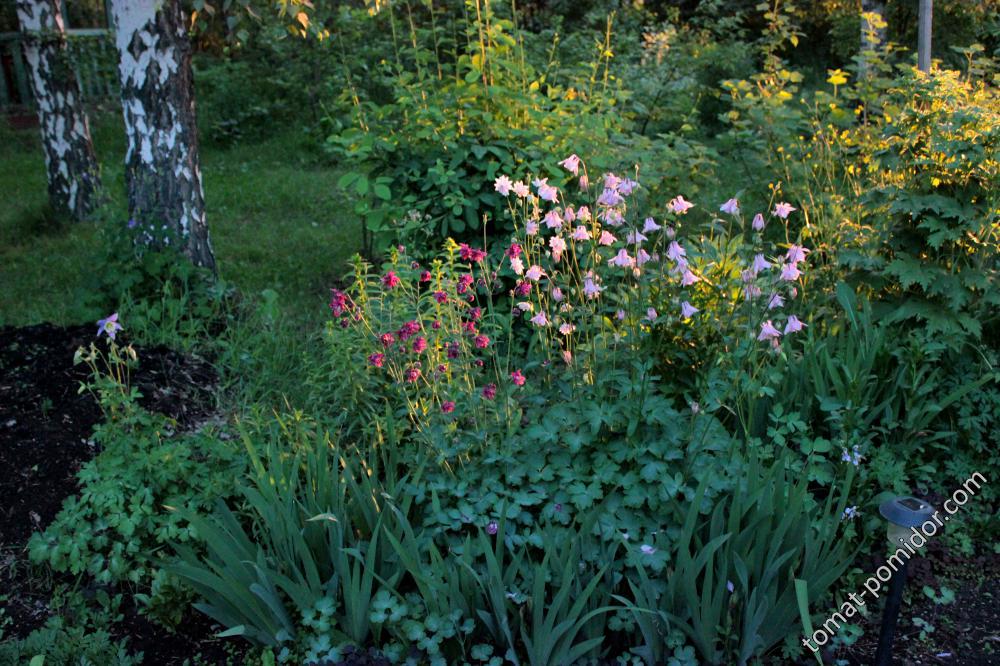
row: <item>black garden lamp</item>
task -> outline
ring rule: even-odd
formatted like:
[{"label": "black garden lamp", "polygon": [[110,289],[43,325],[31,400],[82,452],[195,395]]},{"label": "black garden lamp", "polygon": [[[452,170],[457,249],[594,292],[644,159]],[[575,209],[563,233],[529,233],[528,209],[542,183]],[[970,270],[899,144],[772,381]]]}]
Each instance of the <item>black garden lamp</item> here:
[{"label": "black garden lamp", "polygon": [[887,539],[894,548],[903,550],[905,557],[894,558],[902,563],[891,577],[889,593],[884,610],[874,666],[892,666],[892,647],[897,620],[907,577],[909,557],[917,551],[905,543],[914,536],[914,528],[918,528],[931,519],[935,512],[932,506],[926,502],[909,496],[904,496],[883,502],[879,507],[879,512],[887,521]]}]

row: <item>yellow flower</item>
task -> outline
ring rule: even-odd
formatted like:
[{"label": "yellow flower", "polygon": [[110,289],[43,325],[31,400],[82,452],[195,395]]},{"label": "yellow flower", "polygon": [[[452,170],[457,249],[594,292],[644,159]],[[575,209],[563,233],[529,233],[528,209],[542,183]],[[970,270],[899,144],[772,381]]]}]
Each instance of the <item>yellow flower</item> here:
[{"label": "yellow flower", "polygon": [[828,70],[829,78],[828,76],[827,83],[837,86],[847,83],[848,78],[848,74],[839,69],[835,69],[833,70]]}]

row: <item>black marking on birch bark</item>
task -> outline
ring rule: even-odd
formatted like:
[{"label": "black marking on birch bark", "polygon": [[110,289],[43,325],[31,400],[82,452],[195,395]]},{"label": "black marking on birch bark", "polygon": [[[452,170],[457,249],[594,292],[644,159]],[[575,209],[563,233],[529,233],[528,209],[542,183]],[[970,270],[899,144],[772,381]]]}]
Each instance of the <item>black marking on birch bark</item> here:
[{"label": "black marking on birch bark", "polygon": [[127,137],[126,171],[130,216],[159,243],[169,244],[172,237],[180,242],[184,253],[197,265],[216,270],[206,221],[198,149],[191,63],[191,49],[179,0],[113,0],[112,9],[116,30],[123,112]]},{"label": "black marking on birch bark", "polygon": [[46,165],[50,203],[55,210],[79,220],[88,216],[99,204],[100,181],[98,164],[91,139],[88,120],[70,59],[58,0],[17,0],[16,9],[24,37],[24,54],[30,70],[30,81],[39,120]]}]

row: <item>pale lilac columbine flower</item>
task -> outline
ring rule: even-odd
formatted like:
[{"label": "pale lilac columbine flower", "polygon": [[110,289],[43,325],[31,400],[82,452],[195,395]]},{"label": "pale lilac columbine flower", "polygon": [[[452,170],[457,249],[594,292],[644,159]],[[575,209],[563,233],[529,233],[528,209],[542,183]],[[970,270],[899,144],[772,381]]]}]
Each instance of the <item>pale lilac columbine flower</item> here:
[{"label": "pale lilac columbine flower", "polygon": [[648,233],[662,229],[661,225],[658,225],[652,217],[648,217],[644,220],[643,233]]},{"label": "pale lilac columbine flower", "polygon": [[666,236],[669,240],[673,240],[676,235],[676,230],[672,227],[668,226],[664,232]]},{"label": "pale lilac columbine flower", "polygon": [[684,200],[683,196],[679,195],[671,200],[668,205],[673,212],[679,214],[685,214],[694,204]]},{"label": "pale lilac columbine flower", "polygon": [[531,265],[525,273],[525,278],[531,281],[538,282],[544,274],[544,272],[540,266],[536,265]]},{"label": "pale lilac columbine flower", "polygon": [[544,312],[540,312],[529,320],[535,325],[541,327],[545,327],[549,325],[549,321],[546,316]]},{"label": "pale lilac columbine flower", "polygon": [[544,216],[543,221],[549,229],[560,229],[564,221],[556,210],[551,210]]},{"label": "pale lilac columbine flower", "polygon": [[692,317],[695,313],[699,312],[699,309],[690,304],[688,301],[683,301],[681,305],[681,311],[682,317],[686,319]]},{"label": "pale lilac columbine flower", "polygon": [[559,236],[553,236],[549,241],[549,245],[552,251],[552,255],[555,262],[559,262],[562,254],[567,248],[566,240]]},{"label": "pale lilac columbine flower", "polygon": [[594,299],[598,297],[604,288],[601,286],[595,283],[592,277],[586,277],[584,283],[583,292],[588,299]]},{"label": "pale lilac columbine flower", "polygon": [[769,268],[773,265],[767,261],[763,254],[756,254],[752,263],[751,269],[755,275]]},{"label": "pale lilac columbine flower", "polygon": [[529,236],[533,236],[537,234],[539,229],[539,225],[537,221],[533,220],[527,220],[525,227],[525,233]]},{"label": "pale lilac columbine flower", "polygon": [[107,335],[111,340],[115,340],[118,331],[123,329],[123,327],[118,321],[118,313],[115,312],[108,317],[97,322],[98,328],[97,337],[99,337],[102,333]]},{"label": "pale lilac columbine flower", "polygon": [[641,266],[650,261],[652,257],[643,249],[641,248],[637,251],[636,260],[636,265]]},{"label": "pale lilac columbine flower", "polygon": [[682,286],[690,286],[701,280],[699,277],[689,270],[685,270],[682,276],[681,282]]},{"label": "pale lilac columbine flower", "polygon": [[615,257],[611,258],[607,264],[611,266],[626,267],[630,268],[635,266],[635,259],[630,256],[624,248],[622,248]]},{"label": "pale lilac columbine flower", "polygon": [[591,235],[587,228],[582,225],[578,225],[575,229],[571,235],[571,238],[576,241],[585,241],[590,239]]},{"label": "pale lilac columbine flower", "polygon": [[618,192],[625,196],[629,196],[635,189],[639,187],[639,182],[626,178],[621,181],[617,187]]},{"label": "pale lilac columbine flower", "polygon": [[729,593],[733,593],[735,589],[735,587],[732,581],[727,580],[726,584],[726,588]]},{"label": "pale lilac columbine flower", "polygon": [[857,517],[858,513],[857,506],[845,507],[842,517],[842,520],[852,520]]},{"label": "pale lilac columbine flower", "polygon": [[792,282],[797,280],[801,273],[796,264],[792,263],[782,264],[781,279]]},{"label": "pale lilac columbine flower", "polygon": [[732,198],[723,203],[720,207],[720,211],[727,214],[734,215],[738,215],[740,211],[737,198]]},{"label": "pale lilac columbine flower", "polygon": [[575,154],[572,154],[558,164],[563,167],[575,176],[578,175],[579,170],[580,158]]},{"label": "pale lilac columbine flower", "polygon": [[781,202],[776,204],[772,214],[782,219],[787,219],[788,215],[798,209],[785,202]]},{"label": "pale lilac columbine flower", "polygon": [[756,273],[750,269],[746,269],[741,272],[741,279],[744,284],[748,284],[753,282],[756,277]]},{"label": "pale lilac columbine flower", "polygon": [[773,293],[770,298],[767,305],[767,309],[770,310],[782,307],[784,304],[784,300],[782,296],[777,293]]},{"label": "pale lilac columbine flower", "polygon": [[500,193],[503,196],[508,196],[513,186],[513,182],[505,175],[501,175],[495,179],[494,186],[496,191]]},{"label": "pale lilac columbine flower", "polygon": [[762,291],[760,287],[756,285],[750,284],[744,285],[744,296],[747,301],[750,301],[761,296],[762,295]]},{"label": "pale lilac columbine flower", "polygon": [[608,224],[615,227],[621,226],[624,221],[624,216],[620,209],[614,208],[606,208],[603,212],[599,214],[599,218],[603,219]]},{"label": "pale lilac columbine flower", "polygon": [[625,319],[626,315],[625,311],[622,309],[618,309],[616,312],[616,318],[618,321],[622,321]]},{"label": "pale lilac columbine flower", "polygon": [[654,322],[658,318],[658,314],[655,308],[651,307],[647,309],[646,319],[650,321],[650,322]]},{"label": "pale lilac columbine flower", "polygon": [[686,256],[686,251],[677,241],[671,241],[667,251],[667,257],[672,260],[679,261],[682,257]]},{"label": "pale lilac columbine flower", "polygon": [[794,315],[790,315],[783,331],[785,335],[800,331],[807,325],[802,322]]},{"label": "pale lilac columbine flower", "polygon": [[494,520],[490,520],[487,525],[486,530],[487,533],[492,536],[497,534],[499,528],[498,523]]},{"label": "pale lilac columbine flower", "polygon": [[138,222],[134,219],[130,219],[127,224],[127,228],[129,229],[133,229],[137,227],[138,226]]},{"label": "pale lilac columbine flower", "polygon": [[564,323],[559,326],[559,331],[562,335],[567,336],[571,334],[575,331],[575,325],[568,323]]},{"label": "pale lilac columbine flower", "polygon": [[512,184],[512,189],[517,196],[521,198],[527,198],[530,194],[530,190],[528,186],[522,181],[517,181]]},{"label": "pale lilac columbine flower", "polygon": [[510,258],[510,262],[511,268],[516,275],[522,275],[524,271],[524,265],[522,260],[518,257]]},{"label": "pale lilac columbine flower", "polygon": [[774,326],[771,320],[766,320],[761,326],[761,331],[756,340],[762,341],[767,340],[775,340],[781,336],[781,332],[776,328]]},{"label": "pale lilac columbine flower", "polygon": [[859,446],[855,444],[850,452],[846,448],[842,450],[842,461],[847,462],[857,467],[860,463],[864,456],[861,455]]},{"label": "pale lilac columbine flower", "polygon": [[634,230],[628,233],[626,238],[626,242],[630,244],[638,244],[649,239],[642,233]]},{"label": "pale lilac columbine flower", "polygon": [[752,221],[752,226],[753,230],[757,231],[761,231],[765,228],[766,222],[763,215],[761,213],[757,213],[754,217]]},{"label": "pale lilac columbine flower", "polygon": [[657,549],[649,544],[644,544],[640,546],[640,550],[643,554],[647,555],[651,555],[655,553]]},{"label": "pale lilac columbine flower", "polygon": [[576,214],[577,220],[584,222],[591,220],[591,212],[587,206],[582,206],[577,209]]},{"label": "pale lilac columbine flower", "polygon": [[786,253],[787,261],[793,264],[797,264],[805,260],[807,254],[811,251],[801,246],[795,245],[791,245]]},{"label": "pale lilac columbine flower", "polygon": [[603,230],[598,240],[599,245],[609,246],[616,242],[617,239],[611,233],[606,230]]},{"label": "pale lilac columbine flower", "polygon": [[553,287],[551,293],[552,297],[555,302],[561,302],[564,297],[562,290],[558,287]]},{"label": "pale lilac columbine flower", "polygon": [[612,173],[605,173],[603,177],[604,182],[604,186],[606,189],[617,190],[618,186],[622,181],[622,179],[616,175]]}]

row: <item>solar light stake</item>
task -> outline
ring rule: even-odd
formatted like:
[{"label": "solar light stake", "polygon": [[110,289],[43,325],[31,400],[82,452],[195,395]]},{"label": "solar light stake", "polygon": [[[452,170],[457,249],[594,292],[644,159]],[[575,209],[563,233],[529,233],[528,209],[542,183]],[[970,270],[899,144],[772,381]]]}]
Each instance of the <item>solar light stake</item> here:
[{"label": "solar light stake", "polygon": [[[900,549],[906,539],[910,538],[911,530],[923,524],[934,514],[933,508],[927,503],[912,497],[899,497],[880,504],[879,511],[888,522],[887,529],[887,540],[896,549]],[[902,601],[903,592],[907,578],[909,557],[905,557],[900,566],[891,578],[889,592],[884,608],[877,650],[874,662],[874,666],[892,666],[892,648],[898,616]]]}]

